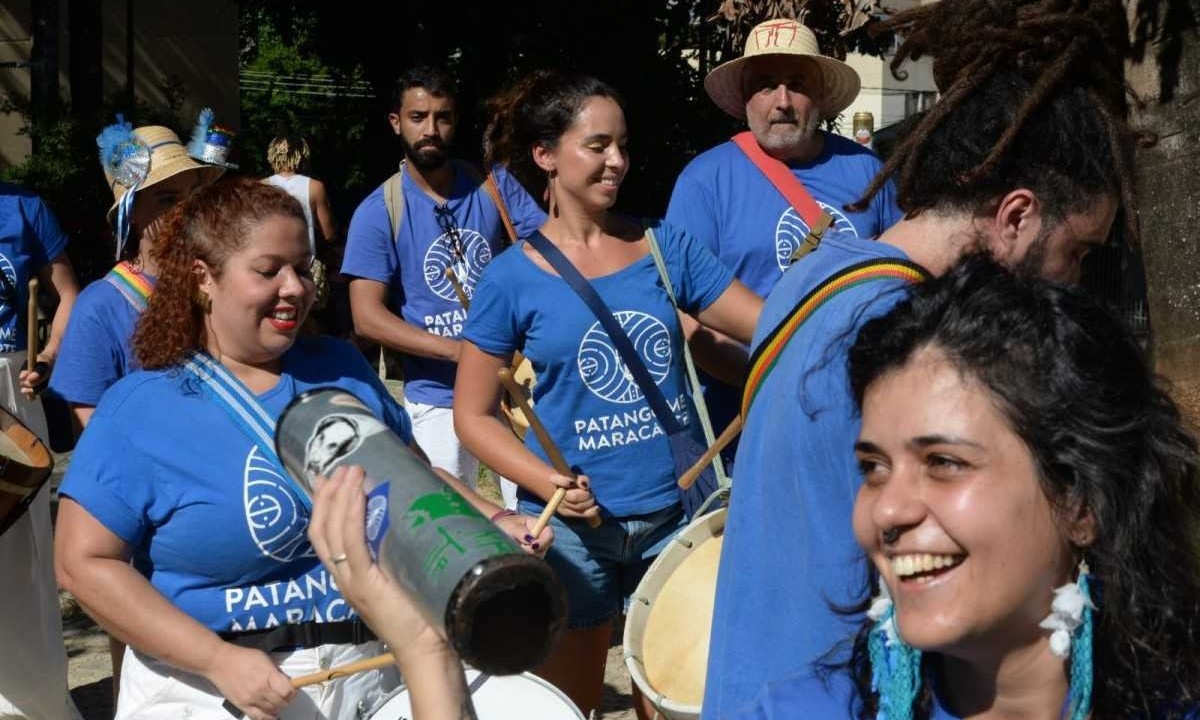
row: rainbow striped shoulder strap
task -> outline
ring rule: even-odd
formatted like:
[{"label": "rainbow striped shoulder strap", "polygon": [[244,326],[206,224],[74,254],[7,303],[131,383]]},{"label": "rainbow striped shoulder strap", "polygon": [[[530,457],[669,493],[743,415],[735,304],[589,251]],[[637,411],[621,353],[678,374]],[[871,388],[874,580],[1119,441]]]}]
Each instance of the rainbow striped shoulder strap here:
[{"label": "rainbow striped shoulder strap", "polygon": [[148,304],[148,300],[153,290],[153,285],[146,276],[138,271],[128,262],[122,261],[106,274],[105,280],[114,286],[139,313],[145,311]]},{"label": "rainbow striped shoulder strap", "polygon": [[851,265],[835,273],[809,292],[763,340],[750,358],[750,369],[743,395],[741,411],[742,418],[746,419],[751,406],[767,377],[773,370],[782,352],[805,321],[838,294],[868,282],[885,279],[899,280],[910,283],[921,282],[929,277],[928,273],[917,264],[901,259],[869,260]]}]

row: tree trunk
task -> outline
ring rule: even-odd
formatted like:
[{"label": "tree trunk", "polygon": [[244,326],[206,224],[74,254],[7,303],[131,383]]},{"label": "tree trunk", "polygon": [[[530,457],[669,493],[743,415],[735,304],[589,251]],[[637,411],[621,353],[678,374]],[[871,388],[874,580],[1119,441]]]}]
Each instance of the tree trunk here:
[{"label": "tree trunk", "polygon": [[1200,427],[1200,171],[1200,66],[1200,37],[1194,31],[1180,33],[1181,51],[1165,74],[1150,56],[1141,64],[1128,67],[1127,75],[1135,91],[1148,102],[1132,116],[1135,127],[1157,133],[1159,140],[1154,147],[1139,151],[1136,172],[1152,331],[1152,351],[1156,369],[1173,382],[1173,395],[1194,427]]}]

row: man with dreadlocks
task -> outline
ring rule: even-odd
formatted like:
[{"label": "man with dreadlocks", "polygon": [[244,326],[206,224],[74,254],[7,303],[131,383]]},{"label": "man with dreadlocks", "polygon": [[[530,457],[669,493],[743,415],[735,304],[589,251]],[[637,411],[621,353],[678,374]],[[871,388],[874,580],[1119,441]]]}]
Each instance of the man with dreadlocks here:
[{"label": "man with dreadlocks", "polygon": [[[1077,280],[1083,255],[1106,240],[1119,207],[1132,217],[1121,64],[1126,46],[1123,9],[1117,0],[949,0],[899,13],[887,23],[904,41],[893,64],[894,73],[905,58],[931,54],[941,99],[900,145],[858,203],[859,208],[894,176],[904,219],[871,241],[840,233],[827,233],[819,247],[784,274],[767,301],[752,344],[754,355],[743,406],[745,423],[719,573],[704,704],[705,718],[723,717],[752,699],[764,684],[806,670],[845,637],[858,618],[840,618],[833,608],[850,606],[864,585],[849,517],[860,478],[852,448],[859,426],[846,375],[846,354],[860,327],[901,300],[906,281],[943,273],[968,251],[986,250],[1006,266],[1063,283]],[[819,289],[839,291],[814,310],[805,300]]]}]

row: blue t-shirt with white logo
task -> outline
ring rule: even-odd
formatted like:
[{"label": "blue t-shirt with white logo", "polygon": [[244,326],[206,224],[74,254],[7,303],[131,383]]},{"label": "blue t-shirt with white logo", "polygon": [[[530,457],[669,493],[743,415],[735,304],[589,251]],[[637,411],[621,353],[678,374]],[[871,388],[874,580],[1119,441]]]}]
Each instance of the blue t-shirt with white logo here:
[{"label": "blue t-shirt with white logo", "polygon": [[[860,619],[838,615],[831,606],[847,607],[856,603],[866,582],[866,566],[852,530],[851,515],[861,476],[853,450],[862,423],[847,378],[847,353],[863,323],[886,312],[906,296],[907,284],[900,280],[882,279],[866,282],[836,295],[809,317],[778,356],[770,374],[764,379],[745,420],[718,575],[704,700],[705,718],[719,718],[751,701],[766,682],[780,680],[801,671],[853,633]],[[833,232],[823,239],[820,248],[791,267],[767,299],[751,344],[756,347],[808,293],[837,272],[860,261],[907,258],[893,245]]]},{"label": "blue t-shirt with white logo", "polygon": [[[463,337],[488,353],[501,356],[520,349],[531,362],[538,380],[534,390],[535,409],[568,462],[590,477],[597,502],[611,515],[623,516],[655,512],[678,502],[672,457],[666,437],[642,393],[597,318],[563,279],[540,268],[525,254],[523,241],[491,264],[479,284]],[[680,325],[650,254],[620,270],[588,281],[626,332],[677,417],[698,433],[687,391]],[[705,247],[674,228],[663,223],[654,230],[680,307],[690,313],[699,312],[716,300],[732,283],[732,274]],[[532,452],[549,462],[534,433],[526,433],[525,442]],[[538,504],[541,500],[522,490],[521,498]]]},{"label": "blue t-shirt with white logo", "polygon": [[65,250],[68,239],[51,212],[38,196],[15,185],[0,182],[0,352],[24,351],[28,345],[23,320],[28,302],[28,282],[44,267]]},{"label": "blue t-shirt with white logo", "polygon": [[[699,155],[687,165],[677,180],[665,219],[707,244],[744,284],[765,299],[788,266],[788,262],[807,234],[810,228],[741,149],[730,140]],[[890,181],[875,195],[867,209],[854,214],[843,209],[846,204],[856,201],[883,165],[871,151],[844,137],[824,132],[824,147],[819,157],[790,167],[811,195],[834,220],[830,229],[864,238],[875,238],[903,216],[894,201],[894,190]],[[724,428],[738,412],[741,391],[701,373],[714,428]],[[738,444],[732,444],[723,455],[730,461]]]},{"label": "blue t-shirt with white logo", "polygon": [[[50,387],[70,403],[95,407],[106,390],[118,380],[139,367],[132,346],[132,336],[142,313],[105,277],[91,283],[80,293],[71,313],[50,382]],[[152,285],[155,278],[142,274]]]},{"label": "blue t-shirt with white logo", "polygon": [[[404,207],[398,236],[393,239],[382,184],[357,207],[349,227],[342,273],[388,284],[392,312],[413,326],[444,337],[459,338],[467,316],[445,271],[452,267],[468,298],[473,296],[482,271],[504,246],[505,231],[497,208],[466,164],[455,162],[455,185],[443,206],[415,185],[410,173],[403,174]],[[406,354],[403,358],[406,398],[438,407],[451,407],[456,363]],[[503,185],[505,192],[524,192],[516,182]],[[521,203],[507,200],[511,213],[525,206]],[[526,222],[521,215],[513,215],[514,223]]]},{"label": "blue t-shirt with white logo", "polygon": [[[284,471],[272,463],[188,371],[177,369],[134,372],[116,383],[103,398],[80,440],[60,492],[76,501],[107,528],[134,548],[134,563],[156,589],[180,609],[214,631],[254,630],[288,623],[342,621],[353,614],[315,554],[306,536],[308,517]],[[356,395],[406,442],[412,442],[408,417],[387,392],[360,353],[347,343],[329,338],[300,339],[283,357],[282,377],[276,387],[256,397],[274,419],[297,394],[320,386],[337,386]]]}]

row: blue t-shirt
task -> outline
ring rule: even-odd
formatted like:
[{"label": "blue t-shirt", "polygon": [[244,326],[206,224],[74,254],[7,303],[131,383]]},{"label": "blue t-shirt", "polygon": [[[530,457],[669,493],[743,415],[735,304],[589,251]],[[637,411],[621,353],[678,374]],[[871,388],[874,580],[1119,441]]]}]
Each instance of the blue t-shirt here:
[{"label": "blue t-shirt", "polygon": [[[501,356],[520,349],[530,360],[538,380],[534,389],[535,409],[568,462],[590,477],[597,502],[614,517],[658,511],[679,501],[668,440],[637,384],[629,374],[599,321],[563,279],[540,268],[523,252],[524,241],[490,265],[479,285],[463,337],[485,352]],[[623,328],[678,418],[698,433],[698,423],[693,423],[681,353],[683,340],[677,316],[649,254],[624,268],[589,282]],[[717,299],[732,283],[732,275],[704,246],[664,223],[655,232],[680,307],[690,314],[701,311]],[[532,432],[524,438],[529,449],[543,459],[548,457]],[[540,504],[540,500],[522,490],[521,499]]]},{"label": "blue t-shirt", "polygon": [[[254,630],[286,623],[341,621],[353,614],[311,548],[306,535],[308,517],[282,470],[267,460],[256,445],[186,370],[136,371],[117,382],[103,398],[80,440],[60,492],[76,501],[112,532],[134,548],[134,564],[171,603],[213,631]],[[334,338],[301,338],[283,357],[282,377],[276,387],[258,396],[261,405],[275,418],[297,394],[319,386],[337,386],[355,394],[408,443],[412,441],[408,417],[382,386],[374,372],[355,348]]]},{"label": "blue t-shirt", "polygon": [[28,302],[28,282],[44,267],[64,251],[68,240],[53,215],[41,199],[31,192],[12,184],[0,183],[0,286],[0,352],[6,353],[25,350],[28,345],[23,320]]},{"label": "blue t-shirt", "polygon": [[[847,378],[847,352],[864,322],[887,311],[905,295],[903,281],[877,279],[841,293],[824,305],[799,329],[764,382],[746,419],[718,574],[703,716],[714,719],[748,703],[766,682],[794,675],[853,633],[860,619],[837,616],[829,604],[847,606],[858,599],[866,582],[864,562],[852,532],[851,513],[860,478],[853,450],[861,424]],[[756,346],[810,290],[841,269],[864,260],[906,257],[891,245],[834,232],[824,238],[819,249],[791,267],[767,299],[752,344]]]},{"label": "blue t-shirt", "polygon": [[[722,720],[793,720],[797,718],[819,718],[823,720],[857,720],[858,715],[853,712],[855,705],[855,692],[849,677],[845,672],[832,674],[828,679],[820,679],[809,672],[768,684],[753,702],[741,709],[722,716]],[[935,692],[930,720],[961,720],[961,717],[945,706],[940,696]],[[1195,710],[1190,710],[1184,716],[1190,720],[1197,717]]]},{"label": "blue t-shirt", "polygon": [[[731,140],[700,154],[687,165],[677,180],[665,219],[706,243],[746,286],[765,298],[787,268],[789,259],[809,232],[809,227],[763,174]],[[843,137],[825,132],[822,154],[810,161],[793,165],[792,170],[819,205],[835,219],[831,229],[867,238],[876,237],[903,216],[895,203],[893,185],[888,181],[863,212],[849,213],[842,207],[858,199],[882,166],[873,152]],[[705,395],[715,428],[724,428],[738,412],[741,391],[702,373]],[[731,460],[737,445],[731,444],[724,456]]]},{"label": "blue t-shirt", "polygon": [[[132,337],[141,313],[107,278],[101,278],[88,285],[80,294],[73,308],[51,379],[50,386],[70,403],[95,407],[106,390],[118,380],[139,367],[132,346]],[[142,274],[152,285],[155,278]]]},{"label": "blue t-shirt", "polygon": [[[393,239],[382,185],[370,194],[355,211],[348,232],[342,273],[356,277],[388,284],[391,310],[406,322],[425,331],[453,339],[460,336],[467,316],[445,271],[452,266],[468,297],[472,297],[484,267],[498,254],[504,244],[505,231],[497,208],[465,164],[455,162],[455,183],[439,219],[439,203],[415,185],[410,173],[403,174],[404,209],[398,236]],[[456,363],[405,354],[403,358],[406,397],[415,401],[440,407],[451,407]],[[527,221],[515,212],[524,205],[519,201],[507,200],[514,222],[524,227]],[[516,182],[505,184],[508,192],[524,192]]]}]

